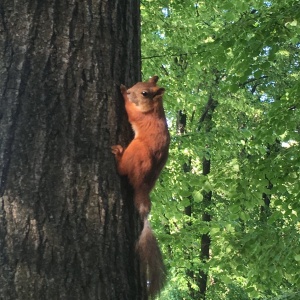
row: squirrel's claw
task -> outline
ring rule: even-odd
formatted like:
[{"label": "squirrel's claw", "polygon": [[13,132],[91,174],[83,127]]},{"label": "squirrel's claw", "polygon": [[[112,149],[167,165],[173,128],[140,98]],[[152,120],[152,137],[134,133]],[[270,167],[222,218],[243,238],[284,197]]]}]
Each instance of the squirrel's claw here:
[{"label": "squirrel's claw", "polygon": [[111,152],[115,155],[120,155],[122,154],[124,150],[122,146],[118,145],[114,145],[112,146],[111,147]]}]

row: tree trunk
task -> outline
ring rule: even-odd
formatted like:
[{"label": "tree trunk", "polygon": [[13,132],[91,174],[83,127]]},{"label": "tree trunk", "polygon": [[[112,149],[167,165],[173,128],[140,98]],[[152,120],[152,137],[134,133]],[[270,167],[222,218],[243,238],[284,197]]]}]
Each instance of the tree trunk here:
[{"label": "tree trunk", "polygon": [[114,158],[110,151],[110,146],[117,143],[126,144],[131,136],[119,87],[121,83],[131,85],[140,79],[140,35],[139,0],[101,0],[68,0],[50,1],[2,0],[0,6],[0,296],[4,300],[29,299],[146,299],[146,284],[140,279],[138,262],[135,252],[135,241],[139,234],[138,221],[132,201],[132,194],[125,179],[121,181],[116,171]]},{"label": "tree trunk", "polygon": [[[212,121],[213,113],[217,105],[217,101],[213,99],[213,95],[210,95],[207,104],[201,117],[199,121],[199,129],[203,125],[207,134],[211,131],[212,127]],[[212,191],[203,191],[202,214],[202,221],[209,222],[211,221],[210,209],[212,202]],[[210,255],[210,251],[211,239],[209,233],[206,233],[201,236],[201,245],[200,258],[204,266],[209,259]],[[208,269],[204,267],[199,271],[198,284],[200,291],[201,299],[206,299],[206,294],[208,283]],[[202,165],[202,175],[206,176],[210,174],[211,166],[211,160],[203,156]]]}]

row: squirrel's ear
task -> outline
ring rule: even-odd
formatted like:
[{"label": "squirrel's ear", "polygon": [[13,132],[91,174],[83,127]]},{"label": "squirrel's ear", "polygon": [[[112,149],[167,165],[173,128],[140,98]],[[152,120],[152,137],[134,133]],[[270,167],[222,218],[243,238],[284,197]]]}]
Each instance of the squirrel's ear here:
[{"label": "squirrel's ear", "polygon": [[120,87],[121,93],[126,93],[127,89],[125,85],[121,84]]},{"label": "squirrel's ear", "polygon": [[155,75],[156,76],[154,76],[148,80],[148,82],[157,83],[157,82],[159,78],[159,77]]},{"label": "squirrel's ear", "polygon": [[154,101],[155,99],[155,101],[162,98],[163,95],[165,90],[164,88],[159,88],[155,93],[155,94],[153,98]]},{"label": "squirrel's ear", "polygon": [[165,88],[160,88],[156,91],[155,96],[162,96],[164,94],[165,90]]}]

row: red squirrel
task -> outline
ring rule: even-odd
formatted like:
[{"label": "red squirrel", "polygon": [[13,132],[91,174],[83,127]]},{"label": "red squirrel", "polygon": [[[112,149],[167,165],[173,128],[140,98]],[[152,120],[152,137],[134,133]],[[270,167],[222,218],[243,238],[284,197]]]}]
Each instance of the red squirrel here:
[{"label": "red squirrel", "polygon": [[136,246],[136,249],[139,255],[142,271],[147,279],[149,294],[152,296],[158,293],[163,286],[165,279],[165,270],[160,250],[156,239],[150,227],[148,220],[148,215],[151,208],[151,204],[149,194],[154,186],[157,179],[167,160],[170,140],[162,99],[165,89],[157,86],[158,76],[154,76],[146,82],[139,82],[129,89],[122,84],[120,88],[125,102],[125,107],[134,132],[134,138],[125,150],[121,145],[111,146],[112,152],[115,156],[117,164],[117,168],[120,175],[126,175],[134,189],[134,202],[136,207],[143,222],[143,228]]}]

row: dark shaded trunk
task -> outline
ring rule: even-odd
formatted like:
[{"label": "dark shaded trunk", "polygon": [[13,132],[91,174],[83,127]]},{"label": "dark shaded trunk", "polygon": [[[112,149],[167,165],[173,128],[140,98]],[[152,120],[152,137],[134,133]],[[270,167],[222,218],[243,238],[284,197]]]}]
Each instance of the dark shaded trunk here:
[{"label": "dark shaded trunk", "polygon": [[118,143],[125,144],[129,141],[130,132],[119,87],[121,83],[131,85],[140,79],[139,0],[121,1],[78,1],[74,0],[48,1],[22,1],[3,0],[0,4],[0,225],[0,299],[145,299],[145,285],[139,275],[139,268],[134,248],[136,239],[139,234],[132,199],[126,180],[121,184],[109,146]]},{"label": "dark shaded trunk", "polygon": [[[177,134],[180,135],[184,134],[186,132],[186,128],[187,116],[185,112],[181,110],[180,109],[177,113],[177,118],[176,122]],[[193,290],[192,283],[193,279],[194,280],[195,275],[194,271],[192,267],[186,269],[186,274],[190,280],[188,281],[189,293],[190,297],[193,298],[197,297],[197,293],[194,288]],[[184,226],[189,227],[193,224],[190,220],[193,211],[192,206],[193,198],[194,197],[190,196],[188,197],[189,201],[189,205],[185,207],[184,212],[185,215],[189,217],[189,222],[188,220]],[[193,260],[192,254],[191,247],[187,246],[184,252],[186,253],[186,260],[192,262]],[[191,171],[191,158],[189,158],[188,162],[183,164],[182,168],[184,173],[187,173]]]},{"label": "dark shaded trunk", "polygon": [[[271,215],[271,212],[270,207],[271,203],[272,191],[273,185],[270,179],[265,174],[265,179],[266,179],[268,183],[266,187],[266,188],[269,192],[266,193],[262,193],[262,198],[264,203],[265,204],[260,207],[260,219],[262,222],[266,222]],[[274,143],[275,144],[268,144],[267,147],[266,159],[272,160],[272,157],[277,156],[278,154],[282,149],[281,141],[277,138]]]},{"label": "dark shaded trunk", "polygon": [[[208,271],[205,267],[206,262],[210,256],[210,248],[211,240],[208,232],[201,236],[201,249],[200,256],[202,263],[204,267],[199,271],[199,283],[198,283],[200,291],[201,299],[206,299],[206,293],[208,281]],[[213,113],[217,105],[217,101],[213,99],[212,95],[210,95],[206,106],[203,113],[200,118],[199,123],[199,130],[202,126],[207,134],[212,130],[212,119]],[[209,222],[211,221],[210,209],[212,202],[212,191],[203,191],[202,214],[202,221]],[[211,165],[211,160],[203,156],[202,163],[202,174],[206,176],[210,173]]]},{"label": "dark shaded trunk", "polygon": [[[206,233],[201,236],[201,248],[200,257],[203,264],[204,265],[209,258],[210,256],[209,251],[210,253],[210,247],[211,241],[210,237],[208,233]],[[211,221],[211,216],[209,212],[208,211],[211,205],[212,201],[212,193],[211,191],[209,192],[203,192],[203,200],[202,207],[203,211],[202,216],[202,221],[209,222]],[[199,281],[200,295],[202,296],[202,300],[206,298],[206,293],[208,280],[207,269],[204,268],[199,271]],[[203,175],[208,175],[210,172],[210,160],[203,158]]]},{"label": "dark shaded trunk", "polygon": [[[196,281],[199,287],[199,291],[194,290],[190,284],[189,286],[190,288],[189,293],[193,298],[197,297],[205,300],[206,296],[207,285],[208,279],[207,270],[205,267],[206,262],[209,258],[210,245],[211,241],[208,233],[201,236],[201,241],[200,256],[202,263],[204,267],[196,273],[192,269],[188,269],[186,273],[188,277],[190,277],[192,281]],[[210,94],[207,103],[199,120],[198,130],[203,128],[205,133],[209,133],[212,127],[212,116],[214,111],[217,106],[217,100],[216,102]],[[209,222],[211,221],[211,216],[209,212],[210,207],[212,202],[212,192],[210,191],[208,192],[203,192],[203,199],[201,208],[202,214],[202,221]],[[179,111],[177,115],[177,131],[179,135],[185,133],[186,127],[186,113]],[[202,175],[208,175],[210,172],[211,163],[210,159],[203,157],[202,164]],[[192,216],[194,208],[192,204],[192,196],[189,197],[190,202],[189,206],[185,207],[185,214],[190,217]],[[190,172],[192,160],[190,158],[188,163],[183,164],[183,172]],[[190,226],[191,224],[189,221],[186,226]],[[187,258],[191,261],[193,260],[190,257]],[[192,118],[195,116],[193,111]]]},{"label": "dark shaded trunk", "polygon": [[262,197],[264,204],[260,209],[260,218],[262,221],[266,221],[271,214],[270,210],[271,198],[271,191],[273,187],[273,185],[269,179],[268,179],[266,175],[265,178],[268,182],[267,188],[270,192],[269,194],[265,193],[262,194]]}]

